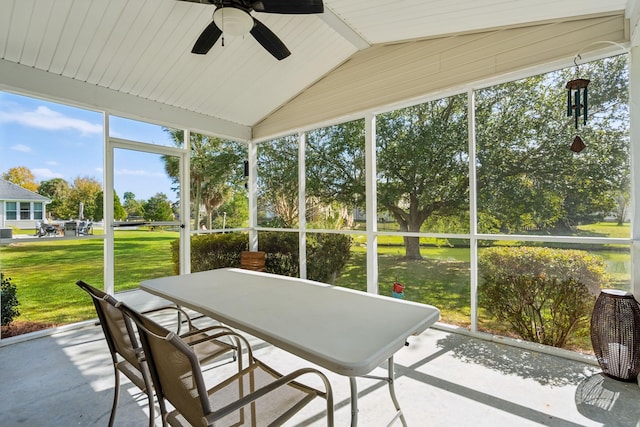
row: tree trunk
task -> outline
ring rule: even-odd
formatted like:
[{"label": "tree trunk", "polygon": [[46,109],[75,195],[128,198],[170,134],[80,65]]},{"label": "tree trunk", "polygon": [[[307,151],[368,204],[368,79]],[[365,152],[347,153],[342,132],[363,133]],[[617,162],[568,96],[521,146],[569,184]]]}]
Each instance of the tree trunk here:
[{"label": "tree trunk", "polygon": [[[417,209],[409,209],[415,214],[412,216],[407,214],[399,207],[393,205],[387,207],[399,224],[399,230],[402,232],[419,232],[424,219],[417,214]],[[405,258],[408,260],[419,260],[423,259],[420,252],[419,237],[413,237],[405,236],[403,239],[405,250]]]},{"label": "tree trunk", "polygon": [[404,241],[406,256],[406,260],[419,260],[423,259],[420,252],[419,237],[411,237],[405,236]]}]

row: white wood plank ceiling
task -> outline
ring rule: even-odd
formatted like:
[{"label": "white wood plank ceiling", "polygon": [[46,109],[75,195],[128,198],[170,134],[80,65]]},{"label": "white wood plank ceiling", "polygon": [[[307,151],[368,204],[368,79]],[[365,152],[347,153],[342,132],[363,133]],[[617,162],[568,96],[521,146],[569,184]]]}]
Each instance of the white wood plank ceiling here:
[{"label": "white wood plank ceiling", "polygon": [[[445,67],[435,59],[444,60],[450,51],[460,64],[474,52],[485,52],[475,59],[493,62],[481,76],[460,76],[461,81],[509,71],[573,53],[592,22],[601,31],[594,36],[624,43],[632,39],[637,16],[630,26],[626,18],[637,10],[637,0],[324,0],[324,15],[283,15],[252,13],[279,36],[293,54],[281,62],[274,59],[251,37],[225,37],[224,48],[219,40],[206,56],[189,53],[200,32],[209,24],[215,6],[174,0],[1,0],[0,5],[0,88],[64,101],[169,125],[188,126],[200,131],[241,139],[279,134],[292,127],[302,127],[398,101],[397,97],[413,97],[453,85],[456,68]],[[394,73],[407,74],[406,67],[420,67],[424,76],[430,64],[450,76],[434,86],[418,80],[397,88],[392,83]],[[519,53],[535,57],[529,62],[507,57],[513,66],[495,66],[499,54],[531,44],[530,48]],[[570,41],[564,50],[536,56],[539,51],[551,52],[564,42],[535,34],[533,28]],[[530,29],[525,35],[517,29],[521,27]],[[570,31],[571,23],[581,21]],[[470,47],[460,51],[461,43]]]}]

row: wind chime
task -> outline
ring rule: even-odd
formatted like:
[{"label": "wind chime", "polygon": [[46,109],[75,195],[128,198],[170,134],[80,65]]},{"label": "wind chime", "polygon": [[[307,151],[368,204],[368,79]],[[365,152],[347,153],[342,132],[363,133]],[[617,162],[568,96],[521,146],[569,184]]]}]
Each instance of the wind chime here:
[{"label": "wind chime", "polygon": [[[574,116],[575,128],[577,132],[580,119],[582,119],[582,124],[586,126],[588,111],[588,92],[587,87],[591,80],[578,78],[570,81],[566,84],[567,94],[567,117]],[[574,152],[578,153],[583,150],[586,146],[580,136],[577,133],[570,148]],[[574,59],[576,66],[576,75],[578,70],[578,66]]]}]

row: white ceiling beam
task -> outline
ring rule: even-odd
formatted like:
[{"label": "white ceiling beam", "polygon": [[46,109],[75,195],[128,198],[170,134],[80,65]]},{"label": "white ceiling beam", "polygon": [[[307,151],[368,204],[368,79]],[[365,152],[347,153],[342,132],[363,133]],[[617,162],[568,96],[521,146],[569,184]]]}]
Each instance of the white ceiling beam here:
[{"label": "white ceiling beam", "polygon": [[630,40],[630,46],[632,47],[640,45],[640,0],[629,0],[625,12],[625,17],[629,20]]},{"label": "white ceiling beam", "polygon": [[251,139],[251,128],[247,126],[145,99],[76,80],[4,60],[0,60],[0,89],[94,110],[107,112],[129,118],[181,129],[187,128],[195,132],[236,140],[247,141]]},{"label": "white ceiling beam", "polygon": [[333,11],[325,5],[324,8],[324,13],[318,15],[324,22],[332,28],[350,43],[359,50],[363,50],[368,48],[372,45],[352,28]]}]

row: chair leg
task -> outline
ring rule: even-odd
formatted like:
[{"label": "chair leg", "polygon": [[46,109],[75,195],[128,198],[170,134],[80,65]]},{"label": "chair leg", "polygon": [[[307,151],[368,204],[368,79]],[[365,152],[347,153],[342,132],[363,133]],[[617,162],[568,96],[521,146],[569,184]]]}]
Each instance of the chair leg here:
[{"label": "chair leg", "polygon": [[149,427],[155,427],[155,409],[154,390],[152,386],[151,381],[145,376],[144,380],[145,382],[146,393],[148,398],[149,416]]},{"label": "chair leg", "polygon": [[113,427],[116,412],[119,398],[120,380],[120,373],[114,363],[114,372],[115,376],[114,393],[113,402],[108,426]]},{"label": "chair leg", "polygon": [[155,403],[153,397],[153,393],[149,393],[148,395],[149,413],[149,427],[154,427],[155,425]]},{"label": "chair leg", "polygon": [[158,397],[158,402],[160,410],[160,415],[163,427],[167,427],[168,425],[167,417],[168,415],[165,402],[163,397],[159,396]]}]

